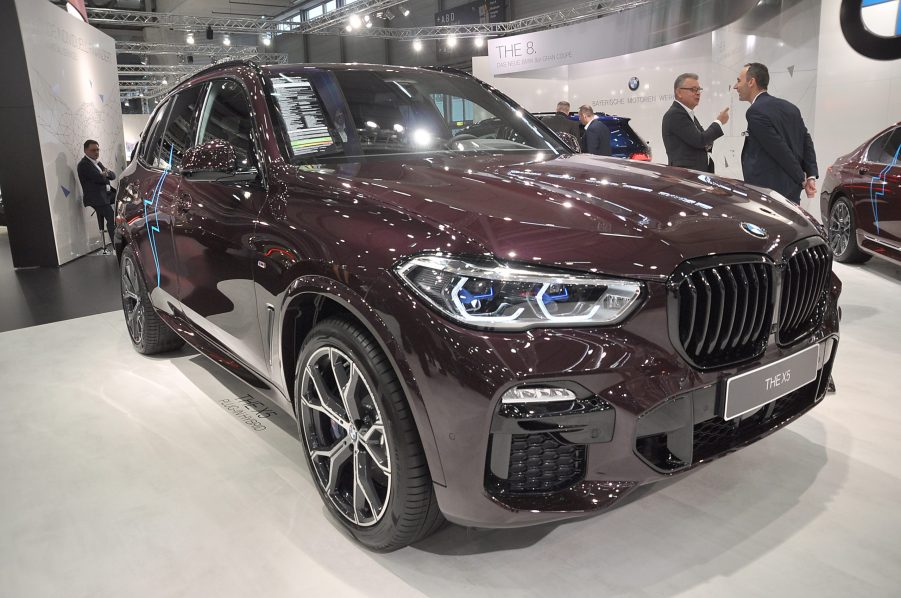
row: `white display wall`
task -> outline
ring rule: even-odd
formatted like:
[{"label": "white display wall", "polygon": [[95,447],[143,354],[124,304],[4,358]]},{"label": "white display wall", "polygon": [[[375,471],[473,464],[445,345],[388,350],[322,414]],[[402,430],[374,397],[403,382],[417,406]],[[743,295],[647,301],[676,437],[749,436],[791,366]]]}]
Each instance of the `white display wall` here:
[{"label": "white display wall", "polygon": [[21,26],[29,77],[40,141],[42,158],[55,242],[60,265],[100,247],[100,235],[95,217],[82,204],[82,194],[76,171],[78,162],[83,156],[83,142],[89,138],[100,141],[102,163],[118,174],[125,166],[125,156],[121,108],[119,103],[115,45],[113,39],[48,2],[35,0],[15,0]]}]

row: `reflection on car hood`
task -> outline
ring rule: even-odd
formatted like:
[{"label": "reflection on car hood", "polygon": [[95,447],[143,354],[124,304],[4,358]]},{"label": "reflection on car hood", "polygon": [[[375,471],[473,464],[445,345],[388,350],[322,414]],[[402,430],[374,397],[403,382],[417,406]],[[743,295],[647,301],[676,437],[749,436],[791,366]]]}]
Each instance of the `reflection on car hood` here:
[{"label": "reflection on car hood", "polygon": [[[524,161],[521,156],[439,156],[403,162],[375,160],[334,166],[334,173],[343,180],[352,180],[373,199],[433,225],[441,223],[472,244],[471,250],[490,252],[503,259],[632,276],[657,278],[667,276],[682,260],[717,253],[765,253],[778,260],[785,245],[818,233],[800,208],[729,179],[683,169],[584,154],[539,161]],[[746,222],[766,230],[766,238],[758,238],[741,226]]]}]

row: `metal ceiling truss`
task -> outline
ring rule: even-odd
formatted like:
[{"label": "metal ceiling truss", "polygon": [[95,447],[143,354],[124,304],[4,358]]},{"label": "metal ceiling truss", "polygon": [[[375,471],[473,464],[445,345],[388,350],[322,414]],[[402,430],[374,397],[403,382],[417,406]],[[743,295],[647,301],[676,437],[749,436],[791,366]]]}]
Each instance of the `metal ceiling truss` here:
[{"label": "metal ceiling truss", "polygon": [[359,0],[351,5],[337,9],[321,17],[304,22],[297,23],[262,17],[256,18],[221,16],[212,16],[206,17],[165,13],[119,10],[90,7],[86,9],[89,22],[95,25],[119,26],[128,25],[143,27],[161,27],[184,31],[203,32],[208,26],[219,32],[244,33],[279,33],[283,32],[312,33],[340,22],[344,22],[353,14],[371,14],[400,4],[406,0]]},{"label": "metal ceiling truss", "polygon": [[201,32],[209,26],[220,32],[280,33],[287,32],[307,34],[370,37],[401,40],[414,40],[442,39],[453,35],[461,38],[483,36],[501,36],[545,28],[557,27],[621,12],[656,1],[654,0],[594,0],[542,14],[507,22],[464,25],[397,28],[387,27],[363,27],[347,32],[347,19],[351,14],[368,15],[399,4],[405,0],[361,0],[310,21],[299,23],[262,18],[205,17],[146,12],[91,8],[87,9],[90,22],[96,25],[113,25],[130,24],[147,27],[163,27],[177,30]]},{"label": "metal ceiling truss", "polygon": [[287,54],[260,52],[257,46],[233,46],[227,47],[220,44],[155,43],[147,42],[116,41],[116,48],[117,54],[197,56],[207,56],[214,60],[231,59],[237,59],[253,57],[264,63],[283,63],[287,61]]},{"label": "metal ceiling truss", "polygon": [[595,0],[579,5],[542,14],[506,22],[463,25],[398,28],[378,28],[374,27],[347,32],[344,25],[335,25],[312,32],[320,34],[373,37],[398,40],[421,40],[444,39],[453,36],[459,38],[483,37],[492,36],[497,37],[540,29],[547,29],[605,16],[625,11],[650,3],[656,0]]}]

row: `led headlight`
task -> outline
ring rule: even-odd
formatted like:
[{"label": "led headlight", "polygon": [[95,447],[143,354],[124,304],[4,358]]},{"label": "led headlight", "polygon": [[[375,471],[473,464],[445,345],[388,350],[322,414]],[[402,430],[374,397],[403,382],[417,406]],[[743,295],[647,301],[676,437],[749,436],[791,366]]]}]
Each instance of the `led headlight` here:
[{"label": "led headlight", "polygon": [[444,315],[460,323],[488,329],[522,330],[535,327],[611,325],[621,322],[638,306],[642,290],[641,282],[571,274],[524,266],[513,266],[494,261],[484,261],[442,256],[419,256],[402,263],[396,269],[397,274],[416,293]]}]

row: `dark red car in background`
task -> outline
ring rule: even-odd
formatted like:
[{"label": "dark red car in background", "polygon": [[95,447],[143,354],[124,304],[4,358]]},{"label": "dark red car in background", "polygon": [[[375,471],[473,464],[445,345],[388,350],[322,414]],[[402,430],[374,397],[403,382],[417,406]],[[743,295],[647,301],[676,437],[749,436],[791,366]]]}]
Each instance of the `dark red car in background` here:
[{"label": "dark red car in background", "polygon": [[828,168],[821,195],[821,209],[823,222],[827,224],[830,245],[838,262],[861,263],[876,255],[901,265],[901,162],[898,157],[901,152],[901,122],[874,136],[848,154],[839,158]]},{"label": "dark red car in background", "polygon": [[[641,484],[690,470],[758,440],[812,408],[824,395],[838,344],[838,298],[841,286],[831,269],[832,253],[819,229],[798,207],[727,179],[641,162],[574,154],[539,121],[494,89],[465,74],[372,65],[261,66],[225,62],[181,83],[154,112],[119,186],[115,245],[120,257],[123,305],[128,332],[138,352],[158,353],[188,342],[294,415],[314,481],[329,512],[362,543],[373,550],[393,550],[426,536],[446,519],[468,526],[511,527],[569,518],[611,506]],[[451,116],[456,105],[478,122],[498,118],[496,134],[485,139],[460,130]]]}]

